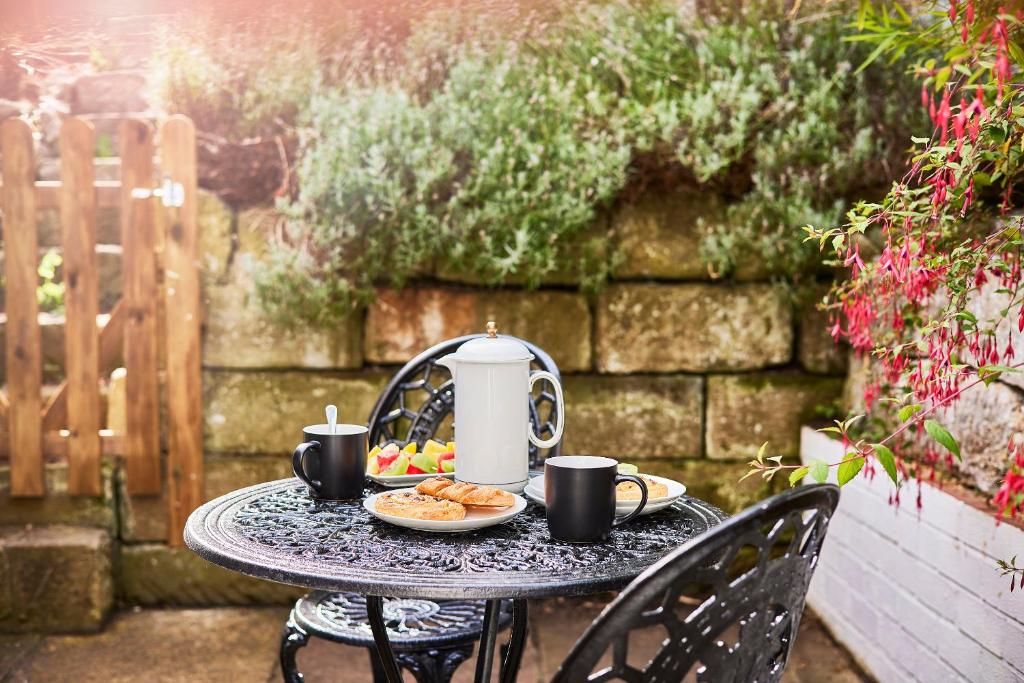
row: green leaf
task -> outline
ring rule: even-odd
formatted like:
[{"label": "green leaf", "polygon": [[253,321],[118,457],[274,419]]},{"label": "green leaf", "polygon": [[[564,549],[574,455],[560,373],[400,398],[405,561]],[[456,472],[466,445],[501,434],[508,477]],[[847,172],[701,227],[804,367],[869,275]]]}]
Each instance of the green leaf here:
[{"label": "green leaf", "polygon": [[922,406],[917,404],[911,404],[901,408],[898,412],[898,417],[901,422],[906,422],[909,418],[922,409]]},{"label": "green leaf", "polygon": [[813,460],[808,468],[809,473],[818,483],[824,483],[828,477],[829,470],[828,463],[822,460]]},{"label": "green leaf", "polygon": [[875,455],[893,482],[898,485],[898,479],[894,453],[887,447],[881,444],[873,444],[872,447]]},{"label": "green leaf", "polygon": [[[841,487],[853,479],[860,471],[864,465],[864,457],[856,457],[844,461],[839,465],[837,475],[837,481]],[[856,454],[848,454],[847,458]]]},{"label": "green leaf", "polygon": [[809,471],[809,467],[799,467],[790,474],[789,481],[791,487],[796,485],[799,482],[807,475]]},{"label": "green leaf", "polygon": [[929,419],[925,421],[925,428],[928,434],[936,441],[952,453],[958,460],[962,459],[960,448],[957,442],[950,432],[936,421]]},{"label": "green leaf", "polygon": [[756,460],[759,462],[763,462],[764,458],[764,454],[768,444],[766,440],[761,446],[758,451]]},{"label": "green leaf", "polygon": [[987,386],[1005,372],[1013,373],[1019,370],[1013,367],[1001,365],[986,365],[978,368],[977,375]]}]

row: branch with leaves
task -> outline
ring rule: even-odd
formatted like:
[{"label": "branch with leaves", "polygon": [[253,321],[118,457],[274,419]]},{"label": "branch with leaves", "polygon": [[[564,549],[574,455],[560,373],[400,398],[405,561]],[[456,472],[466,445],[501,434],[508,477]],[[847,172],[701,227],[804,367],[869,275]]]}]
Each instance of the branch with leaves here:
[{"label": "branch with leaves", "polygon": [[[831,463],[819,459],[813,460],[807,465],[782,465],[782,456],[765,457],[768,442],[763,443],[755,459],[748,463],[750,470],[740,480],[758,473],[767,481],[783,470],[790,471],[789,480],[790,486],[794,486],[808,475],[820,484],[827,480],[830,468],[837,468],[837,481],[841,487],[859,475],[868,457],[876,458],[896,486],[900,485],[895,454],[887,444],[914,426],[922,426],[927,434],[959,460],[963,458],[958,442],[946,428],[929,416],[944,405],[954,400],[962,393],[980,383],[988,384],[999,376],[1000,372],[990,372],[983,374],[979,371],[977,379],[961,388],[954,394],[925,408],[919,404],[905,404],[899,410],[901,425],[878,443],[869,443],[863,439],[851,438],[851,429],[864,415],[856,415],[845,420],[834,420],[834,426],[820,428],[819,432],[836,434],[851,450],[839,461]],[[1003,371],[1016,371],[1016,368],[1007,368]]]}]

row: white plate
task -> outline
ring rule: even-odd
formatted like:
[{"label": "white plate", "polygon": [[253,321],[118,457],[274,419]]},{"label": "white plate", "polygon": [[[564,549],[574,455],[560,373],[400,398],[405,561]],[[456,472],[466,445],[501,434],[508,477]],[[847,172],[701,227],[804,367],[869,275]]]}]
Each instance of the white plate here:
[{"label": "white plate", "polygon": [[431,474],[427,473],[423,474],[410,474],[393,476],[377,475],[367,473],[366,477],[371,480],[386,487],[392,488],[407,487],[417,484],[427,479],[434,477],[442,477],[449,478],[454,477],[454,472],[446,473]]},{"label": "white plate", "polygon": [[[668,488],[668,495],[656,498],[649,498],[647,504],[640,516],[648,515],[668,507],[686,492],[686,486],[679,482],[667,478],[644,474],[644,476],[665,484]],[[531,479],[524,492],[526,496],[540,504],[545,506],[544,493],[544,479],[541,475]],[[636,508],[640,501],[616,501],[616,515],[627,514]]]},{"label": "white plate", "polygon": [[403,527],[426,531],[445,533],[454,533],[488,527],[507,521],[523,511],[528,503],[523,497],[513,494],[515,501],[512,506],[492,509],[468,505],[465,519],[453,521],[424,520],[393,516],[379,512],[375,508],[376,499],[380,496],[392,493],[415,492],[415,487],[374,494],[364,499],[363,506],[371,515],[383,521]]}]

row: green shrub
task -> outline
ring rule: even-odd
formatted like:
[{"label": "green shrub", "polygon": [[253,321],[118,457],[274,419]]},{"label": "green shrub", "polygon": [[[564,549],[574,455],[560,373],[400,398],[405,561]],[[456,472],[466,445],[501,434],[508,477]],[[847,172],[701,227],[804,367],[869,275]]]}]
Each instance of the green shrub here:
[{"label": "green shrub", "polygon": [[579,4],[562,16],[529,23],[505,40],[479,15],[469,31],[446,15],[409,23],[404,41],[390,45],[375,67],[381,48],[365,42],[319,62],[319,79],[309,93],[297,116],[303,130],[296,197],[281,206],[290,219],[281,245],[256,275],[264,303],[281,314],[326,323],[371,297],[374,283],[402,284],[410,277],[439,268],[471,274],[489,284],[538,283],[555,272],[573,272],[584,286],[599,287],[618,257],[607,235],[588,227],[629,187],[682,175],[693,186],[729,199],[724,222],[704,225],[702,255],[714,273],[726,277],[747,260],[763,261],[772,272],[794,278],[816,269],[817,251],[802,244],[802,225],[836,222],[852,197],[886,185],[895,171],[916,105],[902,84],[908,78],[899,64],[854,72],[867,54],[864,46],[842,40],[851,9],[843,3],[789,17],[770,2],[725,16],[691,17],[669,0]]}]

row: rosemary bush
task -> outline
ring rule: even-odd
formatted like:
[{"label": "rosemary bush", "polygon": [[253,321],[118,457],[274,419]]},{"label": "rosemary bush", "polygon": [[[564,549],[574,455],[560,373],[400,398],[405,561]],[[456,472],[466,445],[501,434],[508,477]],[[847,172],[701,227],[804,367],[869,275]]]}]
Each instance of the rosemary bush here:
[{"label": "rosemary bush", "polygon": [[410,23],[405,40],[388,48],[385,70],[365,56],[380,49],[364,41],[344,50],[324,50],[308,91],[287,88],[280,102],[295,101],[301,142],[296,195],[280,205],[289,218],[282,242],[256,275],[263,302],[284,317],[327,323],[371,297],[374,283],[401,284],[411,277],[440,267],[471,274],[489,284],[538,283],[553,272],[574,272],[584,287],[599,287],[615,263],[614,236],[588,230],[600,212],[638,188],[681,182],[728,198],[727,216],[721,223],[705,224],[702,255],[714,273],[726,277],[747,259],[758,259],[779,275],[794,277],[816,270],[817,249],[802,244],[802,225],[835,223],[853,199],[885,186],[899,169],[911,116],[917,116],[903,66],[875,64],[861,73],[854,69],[868,54],[865,45],[843,41],[852,10],[841,3],[790,16],[771,3],[751,4],[744,11],[694,17],[667,0],[580,4],[558,16],[528,22],[505,38],[497,31],[459,31],[448,15]]}]

